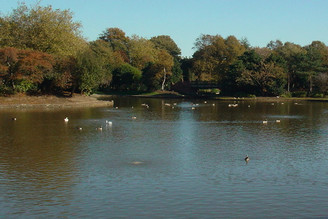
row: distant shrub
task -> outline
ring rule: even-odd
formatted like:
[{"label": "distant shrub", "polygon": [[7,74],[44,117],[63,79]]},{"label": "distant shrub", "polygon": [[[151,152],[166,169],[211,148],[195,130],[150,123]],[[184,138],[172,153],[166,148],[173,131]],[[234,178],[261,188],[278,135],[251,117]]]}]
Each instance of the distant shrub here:
[{"label": "distant shrub", "polygon": [[280,96],[285,98],[289,98],[293,96],[292,95],[291,92],[286,92],[280,95]]},{"label": "distant shrub", "polygon": [[220,89],[215,88],[211,90],[211,93],[218,94],[220,94],[221,90],[220,92]]},{"label": "distant shrub", "polygon": [[317,93],[313,95],[313,97],[318,98],[323,98],[324,96],[324,94],[322,93]]},{"label": "distant shrub", "polygon": [[295,97],[307,97],[307,92],[305,91],[294,91],[296,92],[292,92],[292,96]]},{"label": "distant shrub", "polygon": [[14,90],[10,87],[4,85],[0,85],[0,95],[3,96],[10,95],[14,94]]},{"label": "distant shrub", "polygon": [[21,81],[16,81],[15,90],[16,91],[22,93],[31,92],[35,92],[37,90],[37,86],[36,84],[31,82],[27,80],[19,80]]},{"label": "distant shrub", "polygon": [[252,94],[249,94],[248,97],[251,98],[256,98],[256,95]]},{"label": "distant shrub", "polygon": [[244,92],[236,92],[234,95],[234,96],[239,97],[249,97],[249,94],[248,94]]}]

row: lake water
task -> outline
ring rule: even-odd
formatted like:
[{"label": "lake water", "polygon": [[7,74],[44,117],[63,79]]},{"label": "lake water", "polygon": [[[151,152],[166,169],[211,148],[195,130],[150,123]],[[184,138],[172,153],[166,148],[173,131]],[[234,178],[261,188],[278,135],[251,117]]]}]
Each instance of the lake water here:
[{"label": "lake water", "polygon": [[[28,110],[0,110],[0,218],[172,218],[301,218],[328,217],[328,102],[239,102],[238,107],[227,107],[232,101],[198,100],[186,100],[139,98],[114,98],[115,107],[32,111]],[[246,153],[251,158],[247,164],[244,160]],[[69,117],[69,123],[64,122],[65,116]],[[112,125],[106,125],[106,120],[112,121]]]}]

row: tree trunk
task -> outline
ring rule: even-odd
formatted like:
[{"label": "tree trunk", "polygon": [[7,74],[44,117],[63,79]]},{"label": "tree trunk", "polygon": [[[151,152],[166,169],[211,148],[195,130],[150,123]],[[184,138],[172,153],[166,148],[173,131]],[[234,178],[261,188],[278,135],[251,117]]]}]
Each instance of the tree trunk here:
[{"label": "tree trunk", "polygon": [[290,90],[290,74],[287,74],[287,91],[289,94]]},{"label": "tree trunk", "polygon": [[161,89],[163,92],[164,90],[166,79],[166,70],[164,66],[164,76]]}]

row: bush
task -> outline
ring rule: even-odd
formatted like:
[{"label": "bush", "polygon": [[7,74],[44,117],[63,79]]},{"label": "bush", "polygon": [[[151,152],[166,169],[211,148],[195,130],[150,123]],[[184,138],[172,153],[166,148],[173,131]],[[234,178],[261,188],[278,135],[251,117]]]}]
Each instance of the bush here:
[{"label": "bush", "polygon": [[324,94],[322,93],[317,93],[312,96],[315,98],[323,98],[324,96]]},{"label": "bush", "polygon": [[292,96],[295,97],[307,97],[307,92],[305,91],[294,91],[296,92],[292,92]]},{"label": "bush", "polygon": [[215,94],[220,94],[221,90],[220,92],[220,89],[214,88],[210,91]]},{"label": "bush", "polygon": [[15,90],[17,92],[24,93],[29,92],[33,92],[37,91],[37,85],[27,80],[19,80],[21,81],[16,81]]},{"label": "bush", "polygon": [[14,94],[14,90],[10,87],[4,85],[0,85],[0,95],[3,96],[10,95]]},{"label": "bush", "polygon": [[286,92],[282,94],[279,96],[286,98],[291,98],[292,96],[291,92]]}]

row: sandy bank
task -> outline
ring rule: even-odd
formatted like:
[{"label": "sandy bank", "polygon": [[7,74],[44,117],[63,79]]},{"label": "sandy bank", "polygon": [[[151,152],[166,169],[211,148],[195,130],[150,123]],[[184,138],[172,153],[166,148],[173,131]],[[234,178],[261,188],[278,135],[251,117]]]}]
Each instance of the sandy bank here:
[{"label": "sandy bank", "polygon": [[103,99],[110,99],[104,95],[96,95],[86,96],[77,94],[72,97],[60,97],[49,95],[31,96],[20,94],[17,95],[15,95],[8,97],[0,97],[0,109],[3,108],[62,108],[85,107],[94,107],[109,106],[113,106],[113,101],[105,100]]}]

